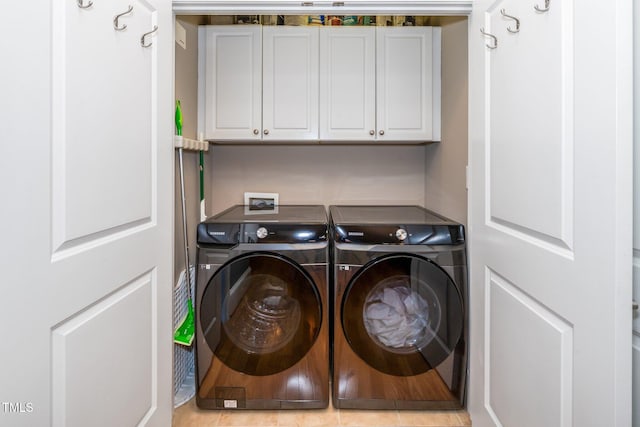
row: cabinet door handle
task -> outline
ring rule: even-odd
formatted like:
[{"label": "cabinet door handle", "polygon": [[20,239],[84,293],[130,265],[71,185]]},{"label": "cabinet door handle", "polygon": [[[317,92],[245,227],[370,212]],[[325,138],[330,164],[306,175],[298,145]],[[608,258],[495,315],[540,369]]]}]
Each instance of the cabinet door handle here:
[{"label": "cabinet door handle", "polygon": [[375,135],[375,131],[374,130],[370,130],[369,133],[371,136]]},{"label": "cabinet door handle", "polygon": [[634,301],[632,301],[632,307],[633,311],[638,311],[639,307],[638,301],[637,303],[634,299]]},{"label": "cabinet door handle", "polygon": [[270,134],[269,133],[269,130],[267,129],[266,129],[262,132],[266,135]]},{"label": "cabinet door handle", "polygon": [[258,129],[254,129],[253,132],[254,135],[258,135],[259,134],[259,130]]},{"label": "cabinet door handle", "polygon": [[380,136],[384,135],[385,131],[384,133],[384,130],[380,130],[379,133],[379,135],[382,135]]}]

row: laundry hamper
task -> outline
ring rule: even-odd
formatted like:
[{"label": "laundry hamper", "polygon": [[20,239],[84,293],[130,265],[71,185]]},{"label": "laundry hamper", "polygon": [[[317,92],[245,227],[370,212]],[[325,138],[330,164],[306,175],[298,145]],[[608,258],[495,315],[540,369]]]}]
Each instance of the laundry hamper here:
[{"label": "laundry hamper", "polygon": [[[193,346],[188,347],[174,343],[174,366],[173,377],[174,407],[178,407],[190,400],[195,394],[194,354],[195,355]],[[183,269],[174,290],[174,311],[173,316],[174,330],[178,327],[187,314],[187,303],[188,297],[186,275]],[[192,296],[195,290],[195,270],[193,266],[190,267],[191,289]]]}]

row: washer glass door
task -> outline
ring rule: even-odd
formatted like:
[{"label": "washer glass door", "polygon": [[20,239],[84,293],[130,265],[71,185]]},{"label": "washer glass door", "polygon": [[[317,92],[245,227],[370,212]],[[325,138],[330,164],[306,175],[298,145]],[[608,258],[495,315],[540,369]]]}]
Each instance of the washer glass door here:
[{"label": "washer glass door", "polygon": [[408,376],[420,374],[438,366],[453,352],[462,335],[464,320],[464,310],[461,292],[447,273],[431,260],[410,254],[394,254],[378,258],[366,265],[355,274],[345,290],[341,307],[341,320],[346,339],[356,354],[371,366],[384,373],[399,376]]},{"label": "washer glass door", "polygon": [[318,335],[321,324],[321,299],[312,278],[295,262],[281,255],[270,253],[252,253],[235,258],[221,267],[210,280],[204,292],[199,309],[199,315],[206,342],[214,353],[224,364],[237,371],[252,375],[268,375],[283,371],[298,362],[310,350]]}]

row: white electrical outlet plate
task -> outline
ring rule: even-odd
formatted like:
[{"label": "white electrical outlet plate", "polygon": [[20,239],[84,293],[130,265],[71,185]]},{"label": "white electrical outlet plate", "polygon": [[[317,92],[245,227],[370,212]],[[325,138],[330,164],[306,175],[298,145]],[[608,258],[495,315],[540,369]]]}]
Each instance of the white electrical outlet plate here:
[{"label": "white electrical outlet plate", "polygon": [[278,209],[278,205],[279,193],[263,193],[245,192],[244,196],[245,214],[273,213],[277,213]]}]

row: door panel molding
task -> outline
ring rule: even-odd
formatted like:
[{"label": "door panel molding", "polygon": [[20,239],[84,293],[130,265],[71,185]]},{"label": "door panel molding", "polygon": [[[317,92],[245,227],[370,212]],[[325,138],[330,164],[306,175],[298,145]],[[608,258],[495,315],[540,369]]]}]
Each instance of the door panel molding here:
[{"label": "door panel molding", "polygon": [[571,247],[567,246],[565,241],[548,236],[531,229],[506,221],[492,217],[486,225],[517,240],[521,240],[525,242],[542,248],[552,253],[563,257],[569,260],[574,260],[574,253]]},{"label": "door panel molding", "polygon": [[[157,12],[149,2],[136,1],[132,14],[126,16],[127,30],[115,31],[111,24],[112,17],[126,2],[120,1],[109,4],[96,4],[89,9],[81,9],[73,2],[57,2],[52,7],[52,124],[51,171],[52,253],[88,244],[116,234],[124,236],[137,232],[140,225],[155,223],[157,189],[153,179],[156,174],[155,154],[158,142],[156,128],[158,77],[156,47],[142,48],[139,36],[157,24]],[[110,180],[102,179],[108,173]]]},{"label": "door panel molding", "polygon": [[[95,426],[136,425],[151,417],[157,402],[157,370],[159,349],[157,339],[157,308],[154,301],[157,290],[157,277],[155,271],[150,271],[122,286],[115,292],[66,319],[51,329],[51,366],[57,368],[52,371],[51,385],[53,403],[52,420],[54,426],[83,426],[89,423]],[[109,395],[109,404],[95,405],[95,401]],[[108,391],[119,389],[120,393],[113,394]]]},{"label": "door panel molding", "polygon": [[[487,268],[485,288],[485,334],[484,338],[485,356],[485,407],[496,425],[519,425],[523,427],[548,426],[559,426],[568,427],[572,425],[573,375],[573,325],[565,319],[491,269]],[[528,398],[533,395],[538,395],[538,405],[531,405]],[[544,407],[545,411],[539,411],[539,407]]]},{"label": "door panel molding", "polygon": [[[522,238],[567,257],[572,257],[574,220],[574,166],[574,127],[573,94],[574,90],[573,7],[571,2],[554,3],[553,13],[539,14],[527,3],[512,1],[497,1],[485,13],[485,29],[499,38],[499,48],[486,51],[487,68],[486,91],[487,167],[486,172],[487,216],[490,225],[517,238]],[[506,30],[514,23],[501,15],[501,9],[520,18],[522,25],[520,32],[513,34]]]}]

